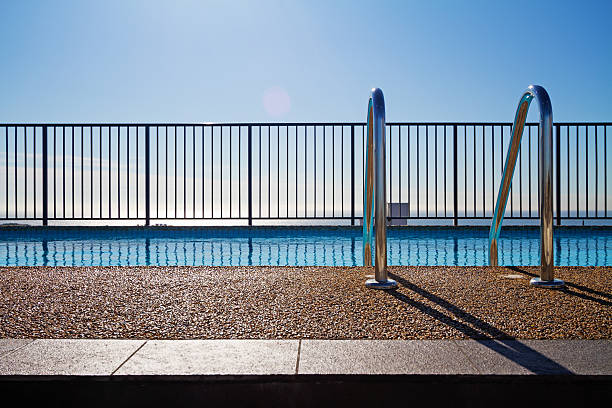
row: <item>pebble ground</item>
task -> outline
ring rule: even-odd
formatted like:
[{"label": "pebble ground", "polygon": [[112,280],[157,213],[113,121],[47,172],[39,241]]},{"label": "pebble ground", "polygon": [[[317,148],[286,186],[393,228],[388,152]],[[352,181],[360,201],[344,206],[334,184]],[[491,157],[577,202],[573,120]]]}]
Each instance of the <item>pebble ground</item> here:
[{"label": "pebble ground", "polygon": [[529,287],[529,279],[539,273],[536,267],[390,267],[390,275],[400,283],[396,291],[384,292],[366,288],[364,282],[371,271],[360,267],[1,267],[0,272],[0,338],[121,338],[144,339],[430,339],[612,339],[612,267],[557,267],[556,276],[568,283],[566,290],[551,290]]}]

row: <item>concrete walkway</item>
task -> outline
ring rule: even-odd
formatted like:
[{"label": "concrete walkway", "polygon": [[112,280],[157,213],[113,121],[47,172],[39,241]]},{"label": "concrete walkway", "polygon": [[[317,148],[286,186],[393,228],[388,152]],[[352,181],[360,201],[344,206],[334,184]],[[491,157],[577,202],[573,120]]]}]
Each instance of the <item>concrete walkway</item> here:
[{"label": "concrete walkway", "polygon": [[139,376],[148,375],[165,376],[298,375],[482,375],[612,375],[612,340],[387,340],[110,340],[80,340],[70,339],[52,340],[0,339],[0,376]]}]

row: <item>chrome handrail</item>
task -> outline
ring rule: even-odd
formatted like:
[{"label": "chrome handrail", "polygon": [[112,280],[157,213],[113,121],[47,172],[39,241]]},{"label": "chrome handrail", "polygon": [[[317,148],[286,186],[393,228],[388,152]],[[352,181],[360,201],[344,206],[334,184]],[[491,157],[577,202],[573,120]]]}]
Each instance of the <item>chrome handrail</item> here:
[{"label": "chrome handrail", "polygon": [[368,107],[366,153],[366,165],[364,183],[363,229],[363,242],[364,266],[372,266],[372,251],[371,247],[372,229],[375,228],[375,262],[374,267],[375,273],[374,278],[366,281],[366,287],[378,289],[391,289],[397,287],[397,282],[388,278],[387,269],[386,228],[386,209],[387,205],[386,192],[385,105],[382,89],[374,88],[371,92]]},{"label": "chrome handrail", "polygon": [[535,98],[538,102],[540,114],[539,131],[539,156],[540,238],[541,260],[540,277],[531,279],[531,285],[550,288],[564,287],[564,282],[554,278],[553,237],[553,206],[552,167],[553,163],[552,146],[552,127],[553,123],[552,106],[548,93],[543,87],[536,85],[530,85],[520,99],[514,119],[512,138],[509,146],[500,187],[489,234],[489,265],[498,266],[498,240],[505,211],[521,140],[528,111],[531,101]]}]

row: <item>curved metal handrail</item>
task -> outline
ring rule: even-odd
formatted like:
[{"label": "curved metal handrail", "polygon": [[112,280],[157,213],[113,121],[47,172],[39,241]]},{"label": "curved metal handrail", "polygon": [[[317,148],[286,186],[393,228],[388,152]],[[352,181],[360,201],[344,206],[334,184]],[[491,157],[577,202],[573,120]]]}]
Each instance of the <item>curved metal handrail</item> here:
[{"label": "curved metal handrail", "polygon": [[535,98],[538,102],[540,114],[539,131],[539,142],[540,156],[539,160],[540,234],[541,262],[540,277],[531,279],[531,285],[553,288],[564,286],[564,281],[554,279],[553,234],[552,165],[553,161],[552,150],[552,131],[553,119],[551,102],[548,94],[543,87],[536,85],[530,85],[520,99],[514,120],[512,138],[509,146],[500,187],[489,234],[489,265],[498,266],[498,241],[514,171],[527,114],[531,101]]},{"label": "curved metal handrail", "polygon": [[386,230],[386,209],[387,205],[386,192],[385,106],[383,93],[381,89],[373,88],[369,99],[367,124],[366,162],[364,185],[363,230],[363,240],[364,266],[372,266],[372,252],[371,245],[373,228],[375,228],[375,261],[374,265],[375,273],[374,279],[366,280],[366,286],[377,289],[391,289],[396,287],[397,283],[393,280],[388,278],[387,269]]}]

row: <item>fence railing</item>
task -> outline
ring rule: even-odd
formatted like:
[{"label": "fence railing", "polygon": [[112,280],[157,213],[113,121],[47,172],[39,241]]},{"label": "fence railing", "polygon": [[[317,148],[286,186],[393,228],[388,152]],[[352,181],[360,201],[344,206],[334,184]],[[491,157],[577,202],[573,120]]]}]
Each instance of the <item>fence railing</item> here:
[{"label": "fence railing", "polygon": [[[334,220],[338,223],[357,224],[362,221],[365,123],[289,123],[181,124],[0,124],[0,222],[35,220],[44,223],[70,221],[141,220],[147,225],[169,220],[226,221],[249,224],[266,221],[294,223]],[[388,217],[394,225],[416,220],[443,220],[454,225],[490,219],[503,169],[504,157],[511,134],[511,123],[386,123]],[[608,160],[611,150],[606,133],[612,123],[555,123],[554,128],[554,176],[555,221],[558,226],[565,220],[611,220],[612,214],[608,206]],[[528,221],[538,219],[538,126],[531,122],[526,126],[505,218]]]}]

